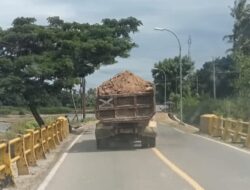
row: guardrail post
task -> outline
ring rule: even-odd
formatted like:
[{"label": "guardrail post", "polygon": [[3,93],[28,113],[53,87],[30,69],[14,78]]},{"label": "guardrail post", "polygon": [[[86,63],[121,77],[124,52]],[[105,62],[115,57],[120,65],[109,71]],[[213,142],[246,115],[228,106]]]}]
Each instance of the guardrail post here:
[{"label": "guardrail post", "polygon": [[212,119],[211,135],[211,136],[216,137],[220,137],[221,135],[221,128],[220,130],[221,125],[221,121],[219,117],[215,116],[213,116]]},{"label": "guardrail post", "polygon": [[69,123],[68,119],[64,117],[64,124],[65,126],[66,136],[68,136],[70,132],[69,129],[70,131]]},{"label": "guardrail post", "polygon": [[61,133],[62,139],[65,139],[66,138],[65,127],[64,121],[62,116],[60,119],[57,119],[58,123],[59,124]]},{"label": "guardrail post", "polygon": [[[26,158],[29,166],[35,166],[37,165],[36,160],[34,148],[34,135],[33,130],[27,130],[28,134],[24,135],[24,143]],[[27,136],[28,135],[30,136]],[[25,137],[26,136],[28,137]]]},{"label": "guardrail post", "polygon": [[6,143],[2,143],[1,145],[0,143],[0,189],[3,189],[5,187],[15,186],[15,184],[13,178],[13,173],[11,167],[10,154],[8,150],[8,145]]},{"label": "guardrail post", "polygon": [[47,128],[46,127],[42,127],[41,129],[40,127],[41,139],[42,145],[45,153],[49,153],[49,147],[47,137]]},{"label": "guardrail post", "polygon": [[37,160],[42,159],[46,159],[46,157],[43,146],[41,135],[40,130],[35,130],[34,133],[34,146],[36,158]]},{"label": "guardrail post", "polygon": [[220,115],[219,122],[219,130],[218,128],[219,132],[219,136],[221,137],[223,133],[224,127],[224,118],[221,116]]},{"label": "guardrail post", "polygon": [[210,134],[211,136],[215,136],[215,131],[214,133],[216,126],[216,120],[217,116],[213,116],[209,119],[211,120],[210,130]]},{"label": "guardrail post", "polygon": [[245,146],[248,148],[250,148],[250,121],[248,124],[247,134],[246,143],[245,141]]},{"label": "guardrail post", "polygon": [[57,125],[58,123],[58,127],[60,130],[62,139],[66,138],[65,130],[63,121],[63,117],[58,117],[56,120]]},{"label": "guardrail post", "polygon": [[62,127],[63,134],[63,138],[66,138],[68,136],[69,132],[69,126],[68,119],[64,117],[58,117],[57,120],[61,122],[60,123]]},{"label": "guardrail post", "polygon": [[235,131],[233,136],[232,141],[234,143],[241,143],[241,139],[240,132],[242,132],[242,120],[240,120],[236,121],[236,123],[235,130],[233,131]]},{"label": "guardrail post", "polygon": [[61,126],[59,121],[56,121],[56,127],[59,139],[62,143],[63,140],[62,133],[62,126]]},{"label": "guardrail post", "polygon": [[[200,118],[200,131],[204,133],[206,133],[210,135],[211,135],[212,122],[213,122],[211,118],[215,115],[209,114],[203,114],[205,115],[201,115]],[[66,123],[69,125],[68,122]],[[67,127],[69,128],[69,126]]]},{"label": "guardrail post", "polygon": [[[13,151],[14,155],[13,162],[17,161],[16,162],[16,163],[18,171],[18,175],[28,175],[29,173],[28,165],[27,163],[26,156],[24,150],[24,140],[23,136],[20,136],[19,139],[14,139],[9,141],[9,151],[13,147]],[[11,161],[12,163],[12,159],[11,157]],[[11,146],[12,144],[13,146]]]},{"label": "guardrail post", "polygon": [[48,140],[49,148],[51,149],[55,149],[56,147],[56,145],[53,133],[53,129],[52,125],[48,125],[47,128],[48,136]]},{"label": "guardrail post", "polygon": [[55,123],[56,122],[52,123],[53,130],[53,134],[54,140],[57,145],[60,145],[60,143],[58,135],[57,128]]},{"label": "guardrail post", "polygon": [[229,141],[231,138],[230,133],[229,129],[230,131],[231,125],[231,120],[227,119],[223,121],[225,122],[225,124],[223,133],[222,138],[222,140],[227,141]]},{"label": "guardrail post", "polygon": [[212,135],[213,127],[213,116],[210,116],[206,119],[208,119],[208,131],[209,135]]}]

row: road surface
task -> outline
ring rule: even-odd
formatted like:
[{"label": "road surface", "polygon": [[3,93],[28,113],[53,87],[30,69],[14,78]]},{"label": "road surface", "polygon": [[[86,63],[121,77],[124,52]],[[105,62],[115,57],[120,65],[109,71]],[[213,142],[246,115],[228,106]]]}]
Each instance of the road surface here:
[{"label": "road surface", "polygon": [[197,135],[182,132],[166,125],[159,125],[159,134],[157,140],[157,147],[154,149],[138,149],[114,148],[107,150],[100,151],[96,149],[93,131],[88,134],[81,135],[71,149],[64,155],[64,159],[60,160],[58,165],[52,171],[41,185],[39,190],[45,189],[48,190],[56,190],[54,189],[66,190],[70,189],[79,190],[85,189],[92,190],[159,190],[163,189],[176,190],[202,189],[211,190],[223,190],[221,189],[233,190],[237,189],[242,190],[250,190],[250,154],[201,137]]}]

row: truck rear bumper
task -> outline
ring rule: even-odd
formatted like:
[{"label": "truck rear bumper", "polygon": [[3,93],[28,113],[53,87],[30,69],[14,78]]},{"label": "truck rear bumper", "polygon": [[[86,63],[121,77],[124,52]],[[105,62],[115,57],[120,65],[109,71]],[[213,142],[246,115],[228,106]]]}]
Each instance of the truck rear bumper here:
[{"label": "truck rear bumper", "polygon": [[112,125],[105,125],[99,121],[96,125],[95,133],[96,139],[103,139],[118,136],[130,136],[137,139],[143,137],[151,137],[155,138],[157,134],[157,124],[155,121],[151,120],[145,125],[143,126],[140,125],[128,124],[124,126],[117,126],[116,124]]}]

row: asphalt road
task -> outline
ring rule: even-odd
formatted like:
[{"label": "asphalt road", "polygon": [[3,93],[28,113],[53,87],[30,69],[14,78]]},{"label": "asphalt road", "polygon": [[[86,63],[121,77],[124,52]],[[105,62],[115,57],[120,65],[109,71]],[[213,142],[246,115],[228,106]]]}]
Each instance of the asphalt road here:
[{"label": "asphalt road", "polygon": [[[156,149],[140,149],[114,148],[107,150],[100,151],[96,149],[94,136],[92,131],[88,134],[82,135],[70,150],[54,175],[50,175],[51,177],[43,184],[46,190],[53,190],[57,189],[64,190],[74,189],[103,190],[159,190],[163,189],[176,190],[200,189],[213,190],[220,190],[224,189],[231,190],[250,190],[250,154],[229,147],[200,137],[196,135],[188,134],[167,126],[160,125]],[[154,151],[159,151],[170,164],[166,164]],[[192,180],[200,186],[196,187]]]}]

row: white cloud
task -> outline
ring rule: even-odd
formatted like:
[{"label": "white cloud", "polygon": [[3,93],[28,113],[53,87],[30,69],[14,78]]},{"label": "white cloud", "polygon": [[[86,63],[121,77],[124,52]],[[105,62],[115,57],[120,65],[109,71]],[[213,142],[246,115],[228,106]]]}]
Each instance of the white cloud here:
[{"label": "white cloud", "polygon": [[9,27],[14,19],[21,16],[26,17],[33,17],[37,18],[40,23],[45,23],[47,17],[57,15],[65,19],[76,17],[72,8],[66,4],[59,4],[55,5],[45,4],[38,4],[30,0],[13,0],[11,1],[7,0],[3,0],[1,1],[0,12],[0,23],[3,28]]}]

